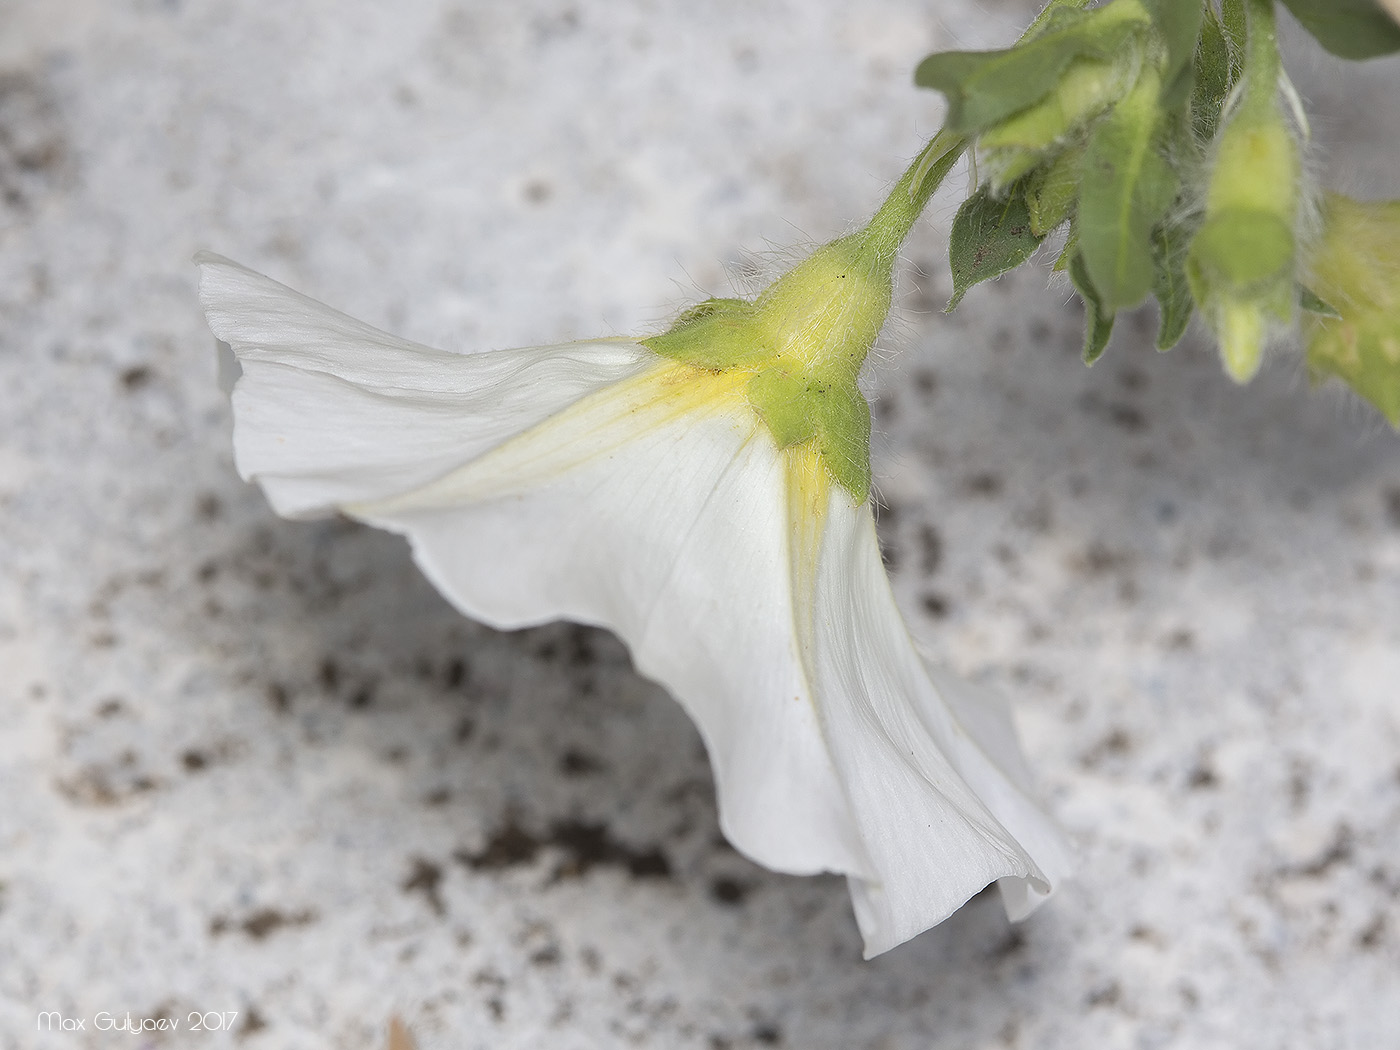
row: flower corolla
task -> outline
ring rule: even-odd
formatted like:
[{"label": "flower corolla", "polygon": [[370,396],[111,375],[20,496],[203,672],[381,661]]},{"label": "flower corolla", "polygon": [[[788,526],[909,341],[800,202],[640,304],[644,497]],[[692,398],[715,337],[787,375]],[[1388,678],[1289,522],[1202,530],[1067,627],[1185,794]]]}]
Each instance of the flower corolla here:
[{"label": "flower corolla", "polygon": [[610,628],[626,642],[638,671],[666,686],[698,726],[713,765],[722,831],[742,853],[777,872],[846,874],[867,957],[884,951],[937,923],[994,880],[1013,919],[1023,917],[1049,893],[1070,865],[1061,834],[1036,804],[1005,705],[923,660],[896,606],[879,553],[869,495],[869,411],[854,379],[888,312],[894,255],[904,232],[876,224],[824,247],[754,300],[712,300],[689,312],[665,335],[474,353],[440,351],[383,333],[219,256],[200,253],[201,295],[210,326],[242,367],[232,394],[236,464],[243,477],[259,483],[277,513],[298,519],[338,513],[405,535],[421,570],[461,613],[506,630],[563,619]]}]

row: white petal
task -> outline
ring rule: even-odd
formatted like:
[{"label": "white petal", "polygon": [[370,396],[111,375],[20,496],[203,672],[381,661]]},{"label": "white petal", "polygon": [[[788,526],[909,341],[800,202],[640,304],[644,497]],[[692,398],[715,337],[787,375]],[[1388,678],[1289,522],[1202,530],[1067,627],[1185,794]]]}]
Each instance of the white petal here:
[{"label": "white petal", "polygon": [[461,355],[402,340],[355,320],[229,260],[203,251],[195,258],[201,268],[201,297],[214,335],[232,346],[244,373],[234,389],[235,457],[243,478],[259,481],[277,512],[295,518],[327,513],[341,503],[383,498],[426,483],[598,389],[651,367],[657,356],[633,341],[610,340]]},{"label": "white petal", "polygon": [[299,515],[339,509],[407,535],[421,568],[467,614],[507,629],[562,617],[612,628],[628,643],[639,670],[667,686],[699,726],[715,768],[723,829],[736,847],[773,869],[802,874],[831,870],[846,873],[869,956],[934,925],[990,881],[1000,880],[1009,913],[1018,918],[1048,892],[1068,867],[1068,851],[1052,823],[1033,805],[1006,710],[922,661],[897,611],[881,564],[870,511],[828,482],[804,486],[801,476],[826,478],[814,454],[777,450],[744,398],[744,374],[711,374],[664,362],[636,343],[612,341],[468,355],[432,350],[379,332],[225,260],[202,255],[202,293],[215,335],[231,344],[245,372],[234,393],[236,454],[243,475],[261,482],[279,513]]},{"label": "white petal", "polygon": [[942,920],[990,882],[1000,880],[1011,917],[1020,918],[1069,870],[1070,852],[1060,833],[1026,793],[1024,770],[1007,711],[951,676],[929,667],[917,651],[889,590],[868,505],[857,506],[833,485],[813,581],[814,599],[810,653],[814,691],[830,751],[851,803],[874,875],[854,875],[848,880],[868,957],[883,952]]},{"label": "white petal", "polygon": [[698,380],[695,370],[671,366],[602,392],[434,484],[384,504],[347,507],[351,514],[407,534],[422,570],[465,614],[509,628],[563,617],[611,628],[627,642],[639,671],[665,684],[696,722],[707,744],[717,780],[721,825],[734,846],[772,869],[798,874],[869,869],[808,695],[797,647],[790,583],[784,461],[742,396],[743,375]]}]

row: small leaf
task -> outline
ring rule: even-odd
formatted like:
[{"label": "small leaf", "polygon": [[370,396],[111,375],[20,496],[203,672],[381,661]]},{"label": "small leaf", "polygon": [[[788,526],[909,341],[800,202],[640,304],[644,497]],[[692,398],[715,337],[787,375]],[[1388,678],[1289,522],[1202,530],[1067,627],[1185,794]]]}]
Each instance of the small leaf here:
[{"label": "small leaf", "polygon": [[1082,254],[1075,253],[1068,266],[1070,277],[1085,306],[1086,318],[1086,337],[1083,352],[1084,363],[1089,366],[1096,362],[1106,349],[1114,322],[1114,312],[1105,309],[1084,264]]},{"label": "small leaf", "polygon": [[1187,228],[1163,222],[1153,233],[1153,256],[1155,271],[1153,291],[1160,307],[1160,325],[1155,348],[1164,352],[1173,348],[1182,338],[1194,310],[1194,303],[1185,272],[1185,257],[1191,234]]},{"label": "small leaf", "polygon": [[1018,188],[1002,199],[994,198],[986,186],[963,203],[955,218],[950,237],[949,251],[954,293],[947,307],[948,312],[956,307],[968,289],[976,284],[999,276],[1021,264],[1036,250],[1042,239],[1033,232],[1025,199]]},{"label": "small leaf", "polygon": [[1163,87],[1163,108],[1171,109],[1185,100],[1191,89],[1191,69],[1203,18],[1203,3],[1199,0],[1149,0],[1148,7],[1154,24],[1166,46],[1166,57],[1161,71]]},{"label": "small leaf", "polygon": [[1134,89],[1094,129],[1090,137],[1079,190],[1079,223],[1082,260],[1109,312],[1137,305],[1152,287],[1154,270],[1150,234],[1176,196],[1178,176],[1161,154],[1157,102],[1160,80],[1147,69]]},{"label": "small leaf", "polygon": [[915,70],[915,84],[941,91],[948,99],[947,130],[958,133],[980,132],[1041,100],[1055,88],[1064,70],[1078,56],[1112,60],[1130,36],[1145,27],[1150,19],[1139,0],[1119,0],[1091,11],[1063,9],[1054,12],[1038,35],[1009,49],[980,52],[942,52],[927,56]]},{"label": "small leaf", "polygon": [[1245,0],[1221,0],[1221,24],[1231,62],[1231,79],[1236,81],[1243,72],[1247,37],[1247,20]]},{"label": "small leaf", "polygon": [[1205,145],[1214,139],[1218,129],[1224,103],[1232,87],[1233,77],[1229,43],[1226,38],[1225,31],[1213,10],[1206,7],[1194,65],[1195,75],[1191,104],[1192,123],[1197,141]]},{"label": "small leaf", "polygon": [[1327,50],[1340,57],[1350,59],[1364,59],[1400,51],[1400,27],[1375,0],[1283,0],[1284,4],[1309,33]]}]

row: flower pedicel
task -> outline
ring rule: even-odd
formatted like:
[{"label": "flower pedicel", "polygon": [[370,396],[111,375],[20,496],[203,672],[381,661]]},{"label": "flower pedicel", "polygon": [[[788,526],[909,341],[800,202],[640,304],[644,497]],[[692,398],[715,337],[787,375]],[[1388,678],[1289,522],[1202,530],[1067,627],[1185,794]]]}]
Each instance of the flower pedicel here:
[{"label": "flower pedicel", "polygon": [[941,147],[914,164],[866,229],[823,246],[753,300],[721,299],[700,303],[661,336],[476,353],[447,352],[394,338],[221,257],[201,252],[201,296],[211,329],[236,355],[242,372],[232,392],[236,462],[242,477],[259,483],[278,514],[298,519],[340,513],[407,536],[420,569],[462,613],[504,630],[563,619],[607,627],[625,640],[638,670],[666,686],[698,725],[714,767],[722,829],[739,851],[778,872],[846,874],[867,957],[885,951],[942,920],[988,883],[998,881],[1009,916],[1019,920],[1051,892],[1069,868],[1069,852],[1058,830],[1035,804],[1006,706],[924,661],[897,609],[881,561],[869,498],[869,409],[854,380],[888,313],[896,249],[958,151]]}]

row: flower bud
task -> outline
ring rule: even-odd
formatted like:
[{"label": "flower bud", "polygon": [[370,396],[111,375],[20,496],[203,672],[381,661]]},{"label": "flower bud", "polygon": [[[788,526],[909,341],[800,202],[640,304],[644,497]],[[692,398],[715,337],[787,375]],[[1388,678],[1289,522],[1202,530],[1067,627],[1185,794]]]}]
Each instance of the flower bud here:
[{"label": "flower bud", "polygon": [[1322,233],[1307,262],[1307,283],[1311,291],[1340,316],[1305,313],[1302,328],[1310,368],[1316,376],[1336,375],[1378,408],[1394,427],[1400,428],[1400,201],[1362,202],[1329,193],[1322,207]]},{"label": "flower bud", "polygon": [[1289,322],[1294,302],[1295,234],[1300,194],[1300,167],[1297,143],[1276,107],[1271,104],[1263,110],[1242,107],[1220,136],[1206,197],[1205,219],[1188,249],[1187,274],[1193,295],[1220,342],[1225,370],[1239,383],[1247,382],[1257,373],[1269,328]]},{"label": "flower bud", "polygon": [[1123,96],[1134,84],[1141,60],[1140,45],[1134,39],[1117,58],[1109,60],[1083,56],[1071,62],[1055,87],[1044,99],[986,131],[978,139],[979,152],[997,190],[1009,184],[1041,164],[1055,149],[1065,143]]}]

